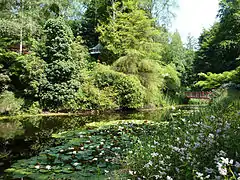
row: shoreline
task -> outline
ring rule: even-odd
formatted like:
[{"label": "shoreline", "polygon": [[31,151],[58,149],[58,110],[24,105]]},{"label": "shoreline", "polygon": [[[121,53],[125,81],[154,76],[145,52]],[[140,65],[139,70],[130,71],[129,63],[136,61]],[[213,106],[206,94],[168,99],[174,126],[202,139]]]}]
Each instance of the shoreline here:
[{"label": "shoreline", "polygon": [[188,107],[203,107],[200,105],[178,105],[174,106],[170,106],[155,108],[150,108],[132,109],[126,109],[108,110],[88,110],[76,112],[77,113],[69,112],[65,113],[61,112],[53,113],[55,112],[44,112],[37,114],[25,114],[9,116],[0,116],[0,120],[4,120],[14,118],[24,118],[31,117],[52,116],[88,116],[93,115],[108,114],[112,113],[131,112],[143,112],[160,110],[167,109],[175,108]]}]

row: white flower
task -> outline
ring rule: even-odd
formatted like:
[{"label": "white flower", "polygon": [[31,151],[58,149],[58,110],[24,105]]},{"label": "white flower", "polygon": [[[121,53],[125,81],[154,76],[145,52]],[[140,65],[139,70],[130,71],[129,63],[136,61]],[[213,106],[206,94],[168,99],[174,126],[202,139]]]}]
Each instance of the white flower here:
[{"label": "white flower", "polygon": [[35,169],[40,169],[40,165],[37,165],[33,167],[37,168]]},{"label": "white flower", "polygon": [[226,176],[227,174],[227,169],[222,167],[219,167],[218,170],[221,175]]},{"label": "white flower", "polygon": [[80,164],[79,163],[76,162],[72,165],[76,166]]},{"label": "white flower", "polygon": [[157,179],[160,179],[161,176],[159,175],[155,175],[153,176]]},{"label": "white flower", "polygon": [[159,145],[159,142],[158,142],[154,140],[154,145]]},{"label": "white flower", "polygon": [[107,159],[104,160],[107,162],[109,162],[109,160]]},{"label": "white flower", "polygon": [[208,136],[208,137],[213,139],[214,137],[214,135],[210,133]]},{"label": "white flower", "polygon": [[132,175],[133,175],[133,171],[129,170],[129,174]]},{"label": "white flower", "polygon": [[152,166],[153,164],[153,162],[151,161],[149,161],[149,165]]},{"label": "white flower", "polygon": [[167,176],[167,180],[174,180],[169,176]]},{"label": "white flower", "polygon": [[80,150],[84,150],[84,147],[81,147]]},{"label": "white flower", "polygon": [[72,154],[76,154],[76,151],[73,151]]},{"label": "white flower", "polygon": [[101,145],[104,145],[104,142],[100,142]]},{"label": "white flower", "polygon": [[49,166],[48,164],[46,167],[47,170],[50,170],[51,168],[50,164]]},{"label": "white flower", "polygon": [[62,150],[61,148],[60,152],[64,152],[63,148]]},{"label": "white flower", "polygon": [[109,173],[109,171],[108,170],[104,170],[105,173]]},{"label": "white flower", "polygon": [[200,178],[203,176],[203,173],[196,172],[197,177]]},{"label": "white flower", "polygon": [[94,157],[93,161],[97,161],[99,159],[95,158]]},{"label": "white flower", "polygon": [[71,148],[67,148],[70,150],[74,150],[74,147],[69,147]]},{"label": "white flower", "polygon": [[160,154],[153,152],[155,153],[151,153],[151,156],[154,157],[156,157]]},{"label": "white flower", "polygon": [[130,154],[134,153],[132,152],[134,151],[129,151]]}]

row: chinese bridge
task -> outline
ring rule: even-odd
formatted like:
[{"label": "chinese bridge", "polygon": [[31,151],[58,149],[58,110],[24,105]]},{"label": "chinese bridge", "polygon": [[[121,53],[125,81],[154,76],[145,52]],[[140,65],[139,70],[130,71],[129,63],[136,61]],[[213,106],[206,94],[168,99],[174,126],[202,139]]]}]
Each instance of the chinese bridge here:
[{"label": "chinese bridge", "polygon": [[190,99],[211,99],[210,94],[211,96],[212,92],[206,92],[202,91],[200,92],[185,92],[185,96]]}]

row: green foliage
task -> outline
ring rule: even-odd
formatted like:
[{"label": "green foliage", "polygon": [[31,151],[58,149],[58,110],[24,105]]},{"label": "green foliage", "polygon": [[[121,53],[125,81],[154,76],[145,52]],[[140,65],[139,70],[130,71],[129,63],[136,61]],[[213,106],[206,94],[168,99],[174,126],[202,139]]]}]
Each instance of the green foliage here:
[{"label": "green foliage", "polygon": [[170,64],[168,65],[163,67],[162,70],[162,75],[164,79],[165,83],[166,90],[168,91],[177,92],[179,89],[181,85],[181,80],[180,82],[179,74],[176,70],[174,66],[175,65]]},{"label": "green foliage", "polygon": [[20,34],[19,34],[21,27],[18,21],[12,21],[4,19],[0,19],[0,37],[3,38],[11,38],[17,40],[15,39],[20,38]]},{"label": "green foliage", "polygon": [[[97,29],[100,34],[100,41],[108,52],[112,55],[111,59],[104,59],[102,60],[110,64],[122,56],[125,56],[129,50],[133,49],[141,51],[145,51],[142,53],[147,53],[149,54],[161,50],[161,44],[154,40],[160,35],[160,31],[153,27],[153,20],[149,19],[144,11],[138,9],[137,3],[132,1],[123,2],[123,6],[117,3],[115,5],[115,18],[111,18],[107,23],[103,22]],[[160,60],[160,58],[157,59]]]},{"label": "green foliage", "polygon": [[203,89],[213,89],[217,88],[226,83],[234,83],[239,84],[240,82],[239,76],[240,74],[240,70],[239,66],[236,70],[228,71],[224,72],[220,74],[212,73],[210,72],[206,74],[202,73],[201,73],[198,75],[202,78],[204,78],[204,80],[202,80],[196,83],[196,86],[201,87]]},{"label": "green foliage", "polygon": [[70,55],[72,39],[73,37],[71,29],[67,26],[62,18],[57,18],[59,19],[49,19],[46,23],[44,29],[45,29],[46,39],[46,61],[50,63],[51,63],[57,60],[67,60],[71,58],[71,55]]},{"label": "green foliage", "polygon": [[178,76],[178,74],[174,67],[170,65],[165,66],[161,65],[156,61],[151,59],[148,59],[148,56],[146,56],[138,51],[134,50],[129,50],[126,56],[124,56],[118,59],[113,65],[114,69],[118,71],[123,72],[126,74],[130,74],[134,75],[138,77],[141,83],[146,89],[145,103],[146,105],[157,106],[165,104],[162,91],[165,90],[174,91],[178,89],[180,85],[180,80]]},{"label": "green foliage", "polygon": [[113,98],[117,105],[122,108],[137,108],[142,107],[143,103],[144,95],[144,89],[143,87],[137,78],[133,76],[123,74],[110,69],[110,67],[101,65],[98,65],[96,69],[94,71],[94,83],[99,89],[104,90],[102,89],[107,90],[108,93],[112,93]]},{"label": "green foliage", "polygon": [[84,45],[83,47],[83,43],[84,43],[81,37],[79,36],[78,35],[72,43],[71,46],[71,51],[72,61],[76,63],[79,63],[78,66],[80,68],[79,70],[87,67],[88,63],[89,58],[90,59],[89,55],[88,50]]},{"label": "green foliage", "polygon": [[7,91],[5,91],[0,94],[0,114],[15,115],[19,113],[20,113],[20,111],[24,102],[23,99],[16,98],[13,92]]},{"label": "green foliage", "polygon": [[205,30],[202,34],[199,39],[200,44],[200,48],[197,54],[196,64],[195,65],[195,69],[197,73],[202,72],[207,73],[205,72],[221,73],[225,71],[235,70],[238,65],[239,67],[239,53],[238,49],[239,45],[239,21],[240,13],[239,8],[240,2],[237,0],[231,1],[221,0],[220,3],[219,18],[219,22],[215,23],[210,30]]},{"label": "green foliage", "polygon": [[175,32],[170,38],[171,39],[169,44],[166,46],[168,46],[166,50],[168,52],[165,52],[167,56],[165,57],[164,61],[168,63],[168,64],[171,63],[175,65],[176,66],[176,70],[181,74],[179,74],[180,76],[185,72],[185,68],[187,65],[185,61],[185,47],[184,49],[183,45],[179,32]]},{"label": "green foliage", "polygon": [[41,59],[34,54],[28,54],[30,55],[19,56],[14,64],[10,67],[11,72],[11,76],[15,79],[15,82],[11,82],[15,85],[15,87],[25,99],[34,101],[39,99],[40,90],[40,86],[45,80],[45,71],[46,65],[45,61]]},{"label": "green foliage", "polygon": [[188,104],[193,105],[205,105],[209,104],[209,100],[203,99],[190,99],[188,102]]},{"label": "green foliage", "polygon": [[[41,105],[45,108],[58,110],[70,110],[74,107],[68,105],[72,103],[76,99],[76,95],[78,90],[80,86],[79,75],[81,67],[85,65],[83,58],[86,56],[86,50],[75,42],[73,45],[72,40],[73,36],[71,30],[65,23],[63,19],[59,18],[57,19],[52,19],[48,20],[45,26],[45,32],[47,37],[46,42],[46,58],[47,66],[45,70],[46,77],[45,81],[41,85],[40,99]],[[73,57],[71,53],[76,53]],[[71,47],[72,44],[73,49]]]},{"label": "green foliage", "polygon": [[13,75],[15,72],[14,68],[13,68],[17,61],[18,54],[14,52],[7,52],[4,50],[0,49],[0,86],[1,84],[0,92],[5,91],[3,90],[8,90],[9,88],[14,89],[15,83],[16,82],[14,78],[13,79]]}]

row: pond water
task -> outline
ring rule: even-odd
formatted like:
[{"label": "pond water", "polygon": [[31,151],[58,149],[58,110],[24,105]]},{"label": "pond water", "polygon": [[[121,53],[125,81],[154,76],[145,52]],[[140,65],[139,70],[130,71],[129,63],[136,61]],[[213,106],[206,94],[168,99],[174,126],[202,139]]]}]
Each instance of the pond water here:
[{"label": "pond water", "polygon": [[0,179],[2,179],[4,174],[4,170],[10,167],[16,160],[29,158],[36,155],[41,151],[47,148],[56,146],[60,144],[59,139],[52,138],[52,134],[66,131],[71,130],[79,129],[83,127],[86,123],[95,122],[105,121],[122,120],[132,119],[139,120],[148,120],[167,121],[173,111],[174,110],[157,110],[155,111],[144,111],[140,112],[136,111],[129,112],[121,112],[115,113],[79,116],[44,116],[28,117],[20,118],[14,117],[4,120],[0,120]]}]

